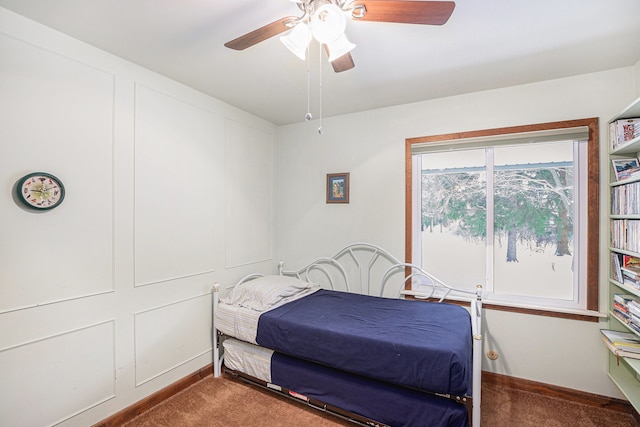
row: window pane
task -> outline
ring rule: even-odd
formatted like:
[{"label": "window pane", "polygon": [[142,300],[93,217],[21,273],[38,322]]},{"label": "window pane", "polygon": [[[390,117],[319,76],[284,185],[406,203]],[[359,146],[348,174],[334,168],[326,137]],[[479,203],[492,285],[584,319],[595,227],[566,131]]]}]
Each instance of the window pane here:
[{"label": "window pane", "polygon": [[428,271],[450,285],[471,290],[477,285],[485,283],[486,271],[486,177],[485,154],[483,149],[463,151],[426,154],[422,156],[421,193],[421,222],[422,266]]},{"label": "window pane", "polygon": [[[483,300],[488,306],[540,314],[549,310],[571,318],[580,318],[579,310],[589,317],[599,308],[598,287],[598,199],[598,119],[577,120],[428,136],[406,139],[407,154],[412,160],[407,166],[407,220],[407,257],[447,283],[474,292],[476,284],[483,284]],[[466,299],[469,295],[455,295]]]},{"label": "window pane", "polygon": [[573,142],[556,143],[494,148],[494,293],[499,294],[570,300],[574,300],[573,275],[573,207],[574,203]]}]

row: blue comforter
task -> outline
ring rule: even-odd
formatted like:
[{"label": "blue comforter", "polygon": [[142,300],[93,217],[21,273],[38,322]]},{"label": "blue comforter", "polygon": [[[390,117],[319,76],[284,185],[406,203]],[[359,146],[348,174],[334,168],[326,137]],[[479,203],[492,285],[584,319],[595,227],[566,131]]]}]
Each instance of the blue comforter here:
[{"label": "blue comforter", "polygon": [[334,291],[320,290],[315,293],[262,314],[258,322],[257,341],[259,345],[286,354],[390,383],[426,391],[458,395],[471,394],[471,374],[472,344],[470,315],[465,308],[456,305],[375,297]]},{"label": "blue comforter", "polygon": [[469,427],[467,408],[461,403],[426,394],[422,392],[330,368],[274,352],[271,363],[271,374],[273,383],[322,402],[366,417],[393,427]]}]

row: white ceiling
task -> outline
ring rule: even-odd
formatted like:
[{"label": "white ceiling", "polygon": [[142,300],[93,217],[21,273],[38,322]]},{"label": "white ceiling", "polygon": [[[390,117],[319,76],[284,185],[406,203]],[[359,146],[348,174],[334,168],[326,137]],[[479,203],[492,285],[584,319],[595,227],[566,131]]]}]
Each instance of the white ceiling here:
[{"label": "white ceiling", "polygon": [[346,34],[357,46],[352,53],[356,68],[335,74],[325,58],[320,62],[318,47],[310,50],[310,73],[307,79],[307,63],[294,56],[275,37],[242,51],[226,49],[223,43],[283,17],[300,15],[299,8],[290,0],[0,0],[1,6],[159,73],[277,124],[288,124],[304,121],[308,100],[308,79],[310,83],[310,111],[317,119],[321,98],[324,117],[494,88],[539,81],[633,65],[640,61],[640,0],[458,0],[452,16],[445,26],[430,26],[349,21]]}]

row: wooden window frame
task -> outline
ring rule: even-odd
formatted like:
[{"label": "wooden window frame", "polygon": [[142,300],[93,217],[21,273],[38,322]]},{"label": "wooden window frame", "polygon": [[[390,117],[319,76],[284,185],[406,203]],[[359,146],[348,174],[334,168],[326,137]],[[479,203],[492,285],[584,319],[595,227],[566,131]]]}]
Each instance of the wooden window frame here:
[{"label": "wooden window frame", "polygon": [[[405,262],[412,263],[412,244],[413,240],[412,219],[413,208],[412,203],[413,186],[412,167],[412,145],[446,141],[462,141],[473,138],[497,136],[512,134],[579,127],[588,127],[587,156],[587,227],[586,310],[597,312],[599,303],[599,148],[599,118],[594,118],[581,119],[543,123],[455,133],[409,138],[405,140],[406,169],[405,194]],[[507,306],[508,305],[483,304],[484,308],[506,311],[595,322],[599,322],[599,316],[586,314],[567,313],[556,311]]]}]

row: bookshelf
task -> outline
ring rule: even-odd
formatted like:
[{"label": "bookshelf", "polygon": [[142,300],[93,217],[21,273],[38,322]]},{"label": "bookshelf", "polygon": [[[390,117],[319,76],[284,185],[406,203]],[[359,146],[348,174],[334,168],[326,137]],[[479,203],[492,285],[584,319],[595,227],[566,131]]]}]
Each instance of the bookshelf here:
[{"label": "bookshelf", "polygon": [[[613,160],[638,158],[640,154],[640,136],[636,136],[631,140],[614,144],[615,133],[610,132],[609,165],[610,174],[609,187],[609,249],[608,256],[610,260],[609,289],[609,328],[622,331],[630,331],[640,336],[640,330],[632,326],[628,319],[623,318],[615,308],[614,295],[619,294],[629,295],[640,302],[640,288],[622,280],[613,257],[623,260],[625,256],[630,257],[640,258],[640,173],[627,177],[617,178],[613,166]],[[640,412],[640,360],[622,357],[618,358],[614,353],[609,353],[609,375],[612,380],[630,402],[636,411]],[[613,125],[618,121],[624,119],[640,118],[640,97],[620,113],[608,122]]]}]

